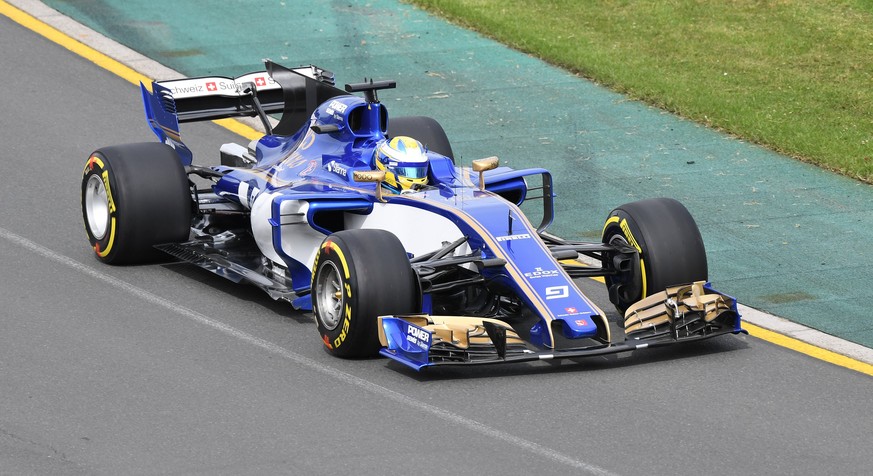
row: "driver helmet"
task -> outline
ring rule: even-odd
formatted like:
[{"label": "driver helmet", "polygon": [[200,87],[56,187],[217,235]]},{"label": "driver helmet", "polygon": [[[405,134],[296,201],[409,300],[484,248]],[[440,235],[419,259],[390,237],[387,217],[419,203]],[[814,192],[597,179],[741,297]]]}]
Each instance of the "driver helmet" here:
[{"label": "driver helmet", "polygon": [[375,163],[377,169],[386,171],[385,183],[396,190],[405,190],[412,189],[417,185],[423,185],[427,184],[428,159],[423,146],[415,139],[405,136],[397,136],[391,139],[383,141],[376,149],[376,158]]}]

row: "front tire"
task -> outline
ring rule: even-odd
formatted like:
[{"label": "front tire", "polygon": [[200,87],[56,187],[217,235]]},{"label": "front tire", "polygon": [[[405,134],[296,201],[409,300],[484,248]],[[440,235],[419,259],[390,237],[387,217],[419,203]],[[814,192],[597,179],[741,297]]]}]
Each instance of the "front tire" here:
[{"label": "front tire", "polygon": [[319,249],[313,269],[312,292],[312,302],[318,328],[327,351],[332,355],[345,358],[374,356],[380,348],[378,336],[377,317],[382,315],[415,313],[419,310],[415,275],[403,246],[396,236],[385,230],[356,229],[337,232],[326,238]]},{"label": "front tire", "polygon": [[157,244],[186,241],[190,231],[192,208],[191,196],[187,176],[174,150],[163,143],[136,143],[102,148],[94,152],[86,163],[82,180],[82,213],[88,239],[98,259],[109,264],[119,264],[151,262],[165,256],[153,247]]},{"label": "front tire", "polygon": [[607,219],[602,234],[603,243],[618,245],[627,245],[636,249],[640,260],[631,264],[629,271],[617,275],[605,277],[610,299],[622,315],[629,306],[648,296],[664,290],[670,286],[708,280],[708,266],[704,244],[696,223],[686,208],[678,201],[667,198],[657,198],[625,204],[613,210]]}]

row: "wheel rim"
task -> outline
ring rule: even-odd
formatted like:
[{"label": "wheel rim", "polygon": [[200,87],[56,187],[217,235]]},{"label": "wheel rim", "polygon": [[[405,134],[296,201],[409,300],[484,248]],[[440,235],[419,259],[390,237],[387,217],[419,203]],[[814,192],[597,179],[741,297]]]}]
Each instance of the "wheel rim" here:
[{"label": "wheel rim", "polygon": [[95,239],[99,240],[103,239],[106,234],[110,218],[109,201],[104,183],[100,176],[96,175],[91,175],[87,181],[84,200],[88,227]]},{"label": "wheel rim", "polygon": [[336,265],[330,261],[326,261],[319,267],[318,276],[316,283],[317,315],[323,326],[328,330],[334,330],[340,323],[342,316],[343,301],[342,284],[339,271]]}]

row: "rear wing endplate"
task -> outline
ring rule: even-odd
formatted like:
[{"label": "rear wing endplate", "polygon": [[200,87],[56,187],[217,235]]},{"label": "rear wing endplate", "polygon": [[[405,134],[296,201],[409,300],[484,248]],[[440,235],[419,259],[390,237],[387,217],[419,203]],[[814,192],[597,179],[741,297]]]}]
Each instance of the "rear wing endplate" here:
[{"label": "rear wing endplate", "polygon": [[198,77],[152,82],[151,91],[141,83],[147,122],[161,141],[176,148],[186,165],[191,163],[191,154],[181,141],[179,133],[179,123],[239,117],[261,116],[262,122],[267,120],[264,114],[282,114],[280,121],[272,130],[274,134],[291,135],[301,128],[319,104],[331,98],[349,93],[334,87],[334,74],[316,66],[310,66],[290,69],[267,60],[265,60],[266,71],[249,73],[235,78],[220,76]]}]

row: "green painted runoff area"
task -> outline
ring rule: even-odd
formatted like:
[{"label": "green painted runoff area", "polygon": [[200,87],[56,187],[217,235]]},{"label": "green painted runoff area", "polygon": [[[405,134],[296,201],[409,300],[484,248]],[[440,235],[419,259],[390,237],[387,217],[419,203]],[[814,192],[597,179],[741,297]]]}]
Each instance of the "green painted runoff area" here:
[{"label": "green painted runoff area", "polygon": [[262,69],[263,57],[291,66],[313,63],[336,73],[338,85],[368,78],[397,80],[397,89],[382,92],[379,97],[393,115],[431,115],[443,124],[460,163],[493,155],[514,168],[543,167],[552,171],[558,196],[554,233],[573,239],[598,239],[603,221],[612,208],[628,201],[659,196],[675,197],[687,206],[698,222],[709,254],[710,278],[716,288],[735,296],[742,303],[873,348],[873,323],[868,302],[873,301],[873,228],[873,187],[793,160],[636,102],[395,0],[343,1],[222,1],[174,2],[163,0],[43,0],[48,5],[103,34],[186,75],[236,75]]}]

